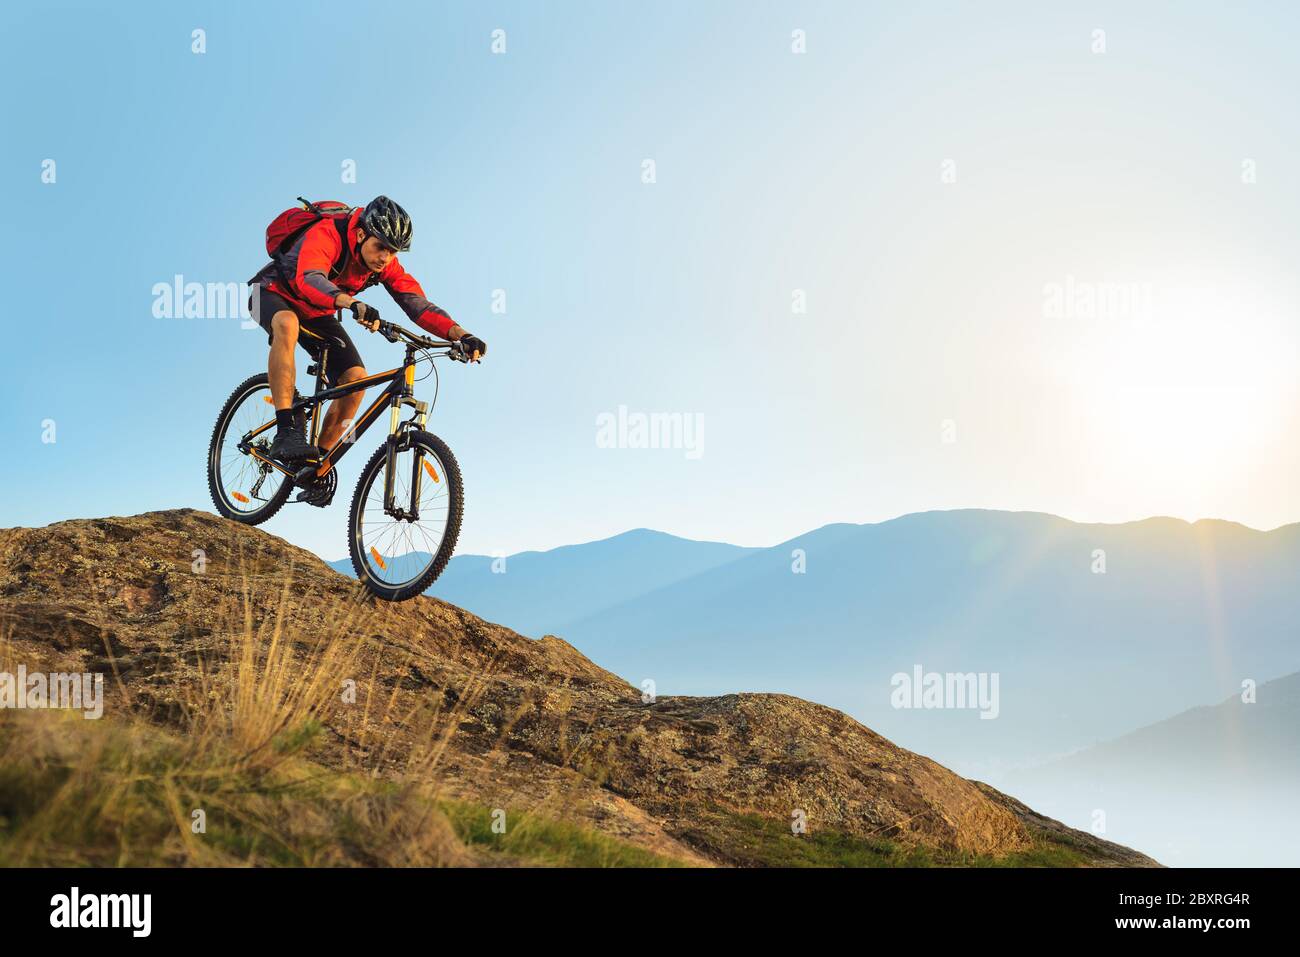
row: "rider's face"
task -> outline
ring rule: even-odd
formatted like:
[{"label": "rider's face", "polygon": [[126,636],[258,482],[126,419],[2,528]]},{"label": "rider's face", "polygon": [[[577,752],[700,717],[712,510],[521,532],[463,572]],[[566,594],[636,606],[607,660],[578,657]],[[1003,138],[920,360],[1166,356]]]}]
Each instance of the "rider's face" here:
[{"label": "rider's face", "polygon": [[363,231],[358,231],[358,236],[365,236],[360,248],[360,255],[367,268],[373,272],[380,272],[386,267],[395,254],[394,250],[384,244],[374,236],[365,235]]}]

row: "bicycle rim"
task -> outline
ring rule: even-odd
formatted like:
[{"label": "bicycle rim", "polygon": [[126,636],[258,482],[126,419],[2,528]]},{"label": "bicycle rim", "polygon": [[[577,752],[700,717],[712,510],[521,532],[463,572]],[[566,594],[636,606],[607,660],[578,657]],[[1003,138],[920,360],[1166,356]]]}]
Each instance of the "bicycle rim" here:
[{"label": "bicycle rim", "polygon": [[[275,499],[283,484],[291,480],[288,476],[248,453],[240,451],[238,446],[244,435],[273,419],[275,412],[268,384],[254,384],[231,407],[222,428],[220,441],[212,451],[217,479],[217,489],[225,505],[234,512],[244,515],[253,515],[265,508]],[[252,443],[264,455],[269,457],[276,430],[273,426],[259,435]]]},{"label": "bicycle rim", "polygon": [[361,511],[354,530],[359,552],[369,576],[384,588],[397,589],[414,584],[425,575],[436,561],[446,539],[452,519],[452,478],[441,456],[428,446],[412,443],[410,448],[394,455],[394,504],[409,511],[412,503],[413,470],[417,448],[421,459],[419,491],[418,520],[396,519],[384,510],[384,491],[387,460],[381,456],[376,467],[369,472],[363,489]]}]

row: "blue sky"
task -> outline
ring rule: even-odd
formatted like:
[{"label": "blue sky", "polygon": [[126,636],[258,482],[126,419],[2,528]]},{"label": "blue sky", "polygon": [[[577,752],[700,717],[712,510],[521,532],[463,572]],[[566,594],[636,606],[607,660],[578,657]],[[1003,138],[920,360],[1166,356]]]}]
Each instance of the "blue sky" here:
[{"label": "blue sky", "polygon": [[[265,367],[266,336],[231,319],[154,317],[155,283],[243,281],[262,265],[264,224],[298,195],[362,203],[382,191],[413,212],[416,244],[402,259],[434,301],[491,344],[483,366],[445,368],[432,426],[458,453],[468,488],[462,551],[505,552],[589,540],[639,526],[744,544],[771,544],[830,521],[872,521],[935,507],[1034,509],[1089,521],[1216,516],[1267,529],[1300,518],[1296,412],[1298,137],[1290,101],[1300,70],[1290,46],[1298,16],[1283,4],[1038,4],[634,3],[236,4],[47,4],[9,9],[0,46],[4,259],[14,265],[6,311],[9,347],[0,353],[3,526],[185,506],[210,509],[203,464],[213,418],[234,384]],[[346,503],[377,432],[341,465],[341,491],[330,511],[288,507],[265,528],[332,559],[345,554]],[[699,417],[701,451],[598,447],[597,419],[620,408]],[[372,371],[395,364],[397,348],[363,333],[358,345]],[[1090,314],[1083,301],[1115,294],[1122,304]],[[1051,289],[1084,294],[1053,312]],[[364,298],[401,319],[382,290]],[[792,53],[792,30],[806,30],[807,53]],[[206,30],[206,53],[191,52],[193,29]],[[506,314],[490,311],[495,289],[506,290]],[[340,182],[344,161],[356,161],[357,183]],[[506,53],[491,53],[493,30],[505,30]],[[41,182],[44,160],[56,161],[54,183]],[[44,421],[55,421],[57,442],[42,442]]]}]

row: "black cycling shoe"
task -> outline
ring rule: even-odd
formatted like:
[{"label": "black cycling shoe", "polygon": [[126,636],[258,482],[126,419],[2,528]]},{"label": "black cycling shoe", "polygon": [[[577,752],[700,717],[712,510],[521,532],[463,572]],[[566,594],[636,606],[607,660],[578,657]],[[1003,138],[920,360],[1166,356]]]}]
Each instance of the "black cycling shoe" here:
[{"label": "black cycling shoe", "polygon": [[272,458],[284,463],[311,462],[320,462],[321,450],[307,442],[302,431],[295,428],[277,430],[270,452]]}]

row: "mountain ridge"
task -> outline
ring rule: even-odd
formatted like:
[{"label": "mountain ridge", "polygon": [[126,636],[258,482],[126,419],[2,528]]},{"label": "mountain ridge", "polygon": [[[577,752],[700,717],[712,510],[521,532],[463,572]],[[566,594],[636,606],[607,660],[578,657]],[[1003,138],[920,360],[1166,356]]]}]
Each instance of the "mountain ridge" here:
[{"label": "mountain ridge", "polygon": [[[1003,785],[1040,810],[1068,820],[1084,820],[1101,808],[1109,815],[1116,840],[1139,841],[1171,866],[1291,866],[1300,850],[1300,830],[1294,816],[1300,791],[1300,671],[1258,684],[1249,702],[1239,693],[1210,705],[1199,705],[1047,762],[1009,772]],[[1205,820],[1224,821],[1224,827],[1204,828]],[[1198,835],[1190,848],[1188,834]]]},{"label": "mountain ridge", "polygon": [[[963,507],[948,509],[933,509],[905,513],[875,522],[830,522],[810,528],[794,536],[766,545],[740,545],[717,539],[699,539],[645,526],[639,526],[589,541],[564,543],[546,548],[535,548],[506,553],[505,558],[551,554],[564,549],[576,549],[591,545],[604,544],[638,533],[647,533],[689,543],[723,545],[739,549],[758,550],[782,547],[823,530],[839,527],[858,529],[884,525],[921,516],[969,513],[993,515],[1034,516],[1082,527],[1115,528],[1153,523],[1165,523],[1194,527],[1201,524],[1230,526],[1248,532],[1266,535],[1290,529],[1300,532],[1300,521],[1284,523],[1269,529],[1259,529],[1234,520],[1214,517],[1203,517],[1192,520],[1168,515],[1154,515],[1117,522],[1085,521],[1035,509],[1007,509]],[[491,559],[499,556],[467,551],[455,557]],[[318,556],[333,568],[349,562],[348,557],[330,559]]]},{"label": "mountain ridge", "polygon": [[[1119,524],[1081,524],[1046,513],[963,509],[917,513],[876,524],[835,523],[679,580],[584,607],[581,595],[541,622],[631,681],[653,676],[661,687],[690,694],[715,694],[713,675],[829,703],[906,745],[935,755],[964,773],[980,777],[1092,744],[1230,690],[1224,675],[1279,676],[1300,666],[1288,629],[1300,612],[1294,569],[1300,568],[1300,524],[1262,532],[1227,520],[1156,517]],[[961,714],[899,714],[888,705],[889,676],[918,664],[944,671],[1001,672],[1006,690],[1018,691],[1022,704],[988,727],[966,724]],[[479,613],[530,634],[530,620],[517,611],[508,574],[476,595]],[[1133,665],[1118,674],[1122,681],[1143,684],[1142,674],[1166,674],[1164,681],[1120,696],[1114,708],[1094,705],[1112,694],[1115,674],[1104,662],[1118,654]],[[1073,679],[1058,688],[1063,670]]]}]

